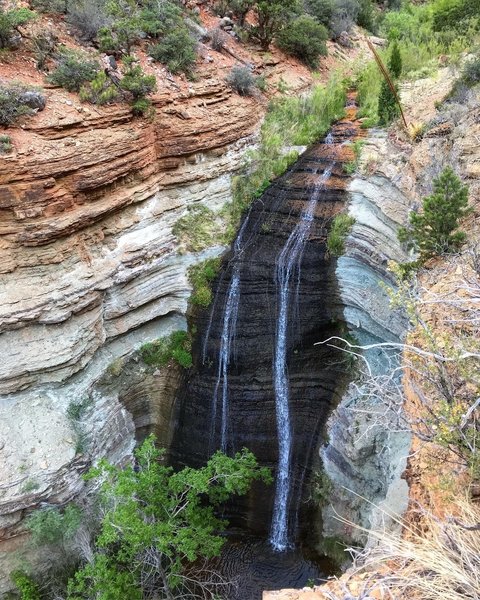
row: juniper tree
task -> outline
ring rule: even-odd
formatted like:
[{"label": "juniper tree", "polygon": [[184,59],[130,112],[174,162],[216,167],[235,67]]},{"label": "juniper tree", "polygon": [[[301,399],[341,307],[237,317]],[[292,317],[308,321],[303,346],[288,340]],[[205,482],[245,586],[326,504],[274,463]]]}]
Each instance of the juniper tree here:
[{"label": "juniper tree", "polygon": [[[215,587],[221,579],[217,579],[210,567],[207,582],[198,579],[198,561],[218,556],[226,539],[219,534],[226,524],[213,510],[232,496],[245,494],[254,480],[271,481],[268,469],[259,467],[253,454],[245,449],[231,458],[218,451],[203,468],[195,469],[187,467],[177,472],[161,463],[162,452],[154,447],[154,439],[150,436],[136,452],[136,465],[122,469],[103,461],[89,473],[88,478],[101,478],[100,504],[104,516],[91,560],[77,572],[68,585],[68,600],[139,600],[148,597],[176,600],[193,597],[212,598],[217,597]],[[213,578],[214,589],[209,588]]]},{"label": "juniper tree", "polygon": [[439,176],[433,182],[433,193],[424,199],[422,213],[410,213],[410,227],[399,230],[399,237],[400,241],[406,242],[420,253],[420,259],[424,260],[434,255],[458,249],[465,241],[466,237],[465,232],[459,230],[459,221],[470,212],[468,205],[468,187],[462,183],[451,167],[446,167]]},{"label": "juniper tree", "polygon": [[400,50],[397,41],[394,41],[393,44],[388,65],[391,76],[396,79],[400,77],[402,70],[402,60]]}]

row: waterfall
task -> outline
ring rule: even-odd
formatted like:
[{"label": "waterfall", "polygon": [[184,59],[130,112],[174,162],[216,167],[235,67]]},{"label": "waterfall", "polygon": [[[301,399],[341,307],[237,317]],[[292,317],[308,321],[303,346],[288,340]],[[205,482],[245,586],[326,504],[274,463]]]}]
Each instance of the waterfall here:
[{"label": "waterfall", "polygon": [[[275,349],[273,369],[279,458],[277,474],[274,505],[270,537],[269,542],[276,551],[283,551],[289,547],[288,514],[288,507],[290,491],[290,468],[292,437],[289,401],[289,383],[287,367],[287,342],[290,290],[293,274],[299,271],[305,245],[314,217],[314,212],[319,196],[331,174],[333,165],[325,170],[313,190],[309,201],[296,226],[290,235],[278,258],[276,265],[276,284],[278,292],[278,316],[276,328]],[[325,140],[325,144],[333,144],[333,138],[330,133]],[[298,280],[294,303],[298,302]]]},{"label": "waterfall", "polygon": [[[243,250],[243,235],[250,216],[251,208],[243,223],[234,244],[232,257],[233,269],[231,280],[228,289],[223,318],[218,364],[217,377],[214,389],[212,405],[212,426],[210,440],[210,451],[215,450],[215,440],[217,409],[219,402],[219,394],[221,385],[221,402],[220,447],[222,451],[226,452],[228,443],[228,369],[232,353],[232,344],[234,343],[240,298],[240,261]],[[210,321],[207,331],[203,353],[205,362],[207,344],[215,307],[211,311]]]}]

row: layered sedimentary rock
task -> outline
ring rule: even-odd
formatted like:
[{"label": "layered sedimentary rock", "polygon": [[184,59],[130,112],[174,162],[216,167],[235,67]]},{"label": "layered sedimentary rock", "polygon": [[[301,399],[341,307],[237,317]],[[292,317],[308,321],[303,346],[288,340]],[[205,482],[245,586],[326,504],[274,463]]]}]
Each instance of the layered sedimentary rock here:
[{"label": "layered sedimentary rock", "polygon": [[[82,475],[94,457],[107,456],[118,463],[130,455],[137,436],[153,430],[167,444],[171,401],[178,371],[147,372],[137,356],[125,361],[141,344],[186,327],[185,313],[190,292],[187,271],[190,265],[225,250],[219,246],[198,254],[183,254],[171,228],[191,205],[201,204],[215,211],[231,199],[230,179],[241,163],[246,147],[254,141],[266,103],[260,98],[242,98],[232,92],[223,81],[210,75],[197,83],[175,86],[154,98],[155,117],[152,121],[133,118],[128,107],[84,108],[74,96],[62,91],[49,91],[47,109],[11,133],[15,151],[0,161],[0,346],[2,357],[0,368],[0,591],[9,587],[8,574],[17,562],[11,550],[21,546],[22,521],[28,510],[45,502],[60,506],[76,496],[83,487]],[[84,404],[79,424],[71,417]],[[88,448],[80,448],[79,437],[88,439]],[[297,80],[299,88],[307,82]]]}]

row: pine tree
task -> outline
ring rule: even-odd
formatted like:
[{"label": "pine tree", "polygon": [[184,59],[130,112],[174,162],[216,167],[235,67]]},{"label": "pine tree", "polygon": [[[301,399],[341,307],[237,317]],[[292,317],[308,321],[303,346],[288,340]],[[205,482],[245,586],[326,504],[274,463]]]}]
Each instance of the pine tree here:
[{"label": "pine tree", "polygon": [[419,251],[421,261],[437,254],[457,249],[465,242],[466,234],[458,229],[460,220],[472,210],[468,206],[468,187],[464,185],[451,167],[446,167],[438,178],[433,181],[434,192],[423,200],[423,211],[419,213],[411,213],[410,218],[410,228],[402,228],[399,232],[399,240],[407,242]]},{"label": "pine tree", "polygon": [[392,122],[400,113],[396,98],[387,81],[383,79],[381,86],[378,103],[379,124],[385,126]]},{"label": "pine tree", "polygon": [[[386,126],[396,118],[400,112],[396,97],[387,81],[383,79],[381,86],[378,103],[378,112],[380,124]],[[400,51],[396,40],[393,44],[388,64],[388,70],[393,84],[398,93],[398,86],[394,81],[400,76],[402,69],[402,61]]]},{"label": "pine tree", "polygon": [[400,77],[402,70],[402,60],[400,51],[398,45],[397,41],[394,41],[388,65],[390,74],[391,74],[392,78],[398,79]]}]

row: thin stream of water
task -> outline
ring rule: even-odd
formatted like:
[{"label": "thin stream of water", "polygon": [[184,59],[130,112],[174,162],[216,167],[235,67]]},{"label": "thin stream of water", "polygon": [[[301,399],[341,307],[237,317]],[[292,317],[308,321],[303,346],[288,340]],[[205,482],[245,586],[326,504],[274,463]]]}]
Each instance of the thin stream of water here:
[{"label": "thin stream of water", "polygon": [[[292,436],[289,401],[289,382],[287,364],[288,330],[290,291],[293,275],[299,270],[304,248],[313,219],[316,205],[321,192],[331,175],[333,164],[325,170],[320,180],[315,186],[309,201],[296,226],[290,235],[278,258],[276,265],[276,282],[278,293],[278,317],[276,326],[275,349],[273,369],[279,458],[276,482],[274,504],[269,542],[276,551],[284,551],[291,546],[288,523],[288,511],[290,491],[290,467],[292,443]],[[333,138],[330,134],[324,142],[328,144],[333,144]],[[298,294],[295,292],[295,305],[298,301]]]}]

